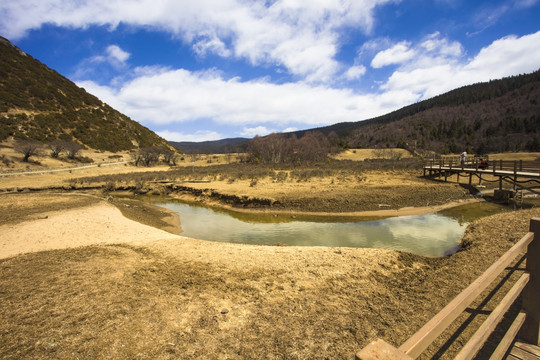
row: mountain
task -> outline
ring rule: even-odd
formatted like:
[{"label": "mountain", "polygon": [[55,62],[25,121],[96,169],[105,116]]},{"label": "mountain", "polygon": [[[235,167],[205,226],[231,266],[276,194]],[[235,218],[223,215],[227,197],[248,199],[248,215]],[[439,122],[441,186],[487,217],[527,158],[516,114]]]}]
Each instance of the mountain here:
[{"label": "mountain", "polygon": [[[431,150],[443,153],[456,153],[466,150],[471,153],[477,153],[513,151],[540,151],[540,70],[529,74],[520,75],[462,87],[432,98],[405,107],[385,115],[363,121],[338,123],[329,126],[286,133],[283,135],[301,138],[307,133],[314,131],[328,135],[334,133],[342,147],[367,148],[401,147],[411,150]],[[223,144],[231,144],[242,149],[247,146],[248,139],[225,139],[213,142],[189,143],[171,143],[182,150],[209,153],[224,150]]]},{"label": "mountain", "polygon": [[413,150],[423,149],[446,153],[456,153],[465,150],[476,153],[515,151],[540,151],[540,70],[532,73],[462,87],[427,100],[410,105],[385,115],[364,121],[337,124],[315,129],[293,132],[297,137],[301,137],[308,131],[319,131],[326,135],[332,132],[337,134],[342,144],[355,148],[394,147],[401,147]]},{"label": "mountain", "polygon": [[56,140],[75,141],[94,149],[114,152],[155,145],[169,145],[166,141],[148,129],[104,103],[55,71],[51,69],[10,43],[7,39],[0,37],[0,142],[8,138],[37,140],[46,143]]},{"label": "mountain", "polygon": [[221,153],[240,152],[244,152],[250,139],[246,138],[230,138],[226,139],[218,140],[214,141],[194,142],[170,142],[171,145],[186,153]]}]

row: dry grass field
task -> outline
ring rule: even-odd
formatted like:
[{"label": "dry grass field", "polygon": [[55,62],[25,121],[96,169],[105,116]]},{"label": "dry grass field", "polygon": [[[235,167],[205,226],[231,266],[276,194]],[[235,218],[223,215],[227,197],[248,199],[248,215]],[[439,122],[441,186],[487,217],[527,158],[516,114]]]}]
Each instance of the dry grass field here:
[{"label": "dry grass field", "polygon": [[[177,235],[181,225],[171,213],[146,203],[112,197],[97,186],[112,184],[111,191],[140,180],[151,194],[169,185],[190,187],[191,191],[178,190],[172,195],[234,207],[240,210],[338,212],[360,212],[368,210],[390,210],[399,215],[405,208],[428,207],[471,198],[468,190],[461,185],[436,183],[419,177],[421,171],[412,169],[327,173],[323,168],[309,176],[288,174],[284,180],[274,181],[278,172],[255,177],[212,173],[212,167],[196,175],[191,164],[169,172],[167,167],[148,169],[126,165],[104,166],[62,172],[0,177],[0,359],[71,359],[105,358],[110,359],[354,359],[354,353],[378,336],[395,345],[402,343],[523,235],[532,216],[540,217],[540,210],[532,209],[500,214],[477,220],[467,228],[460,251],[448,257],[428,258],[389,250],[340,248],[260,246],[208,242]],[[451,358],[521,271],[508,270],[509,283],[505,283],[485,301],[479,300],[421,358]],[[272,207],[255,202],[228,204],[223,198],[271,199]]]}]

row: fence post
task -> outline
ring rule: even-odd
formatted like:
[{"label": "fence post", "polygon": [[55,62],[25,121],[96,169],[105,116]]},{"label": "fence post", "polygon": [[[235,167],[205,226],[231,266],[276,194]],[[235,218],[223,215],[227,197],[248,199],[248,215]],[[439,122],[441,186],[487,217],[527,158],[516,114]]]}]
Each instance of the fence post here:
[{"label": "fence post", "polygon": [[540,218],[531,218],[529,231],[534,233],[534,237],[527,250],[527,256],[526,269],[530,276],[529,282],[523,291],[522,304],[523,309],[526,314],[526,318],[518,337],[533,345],[540,346],[540,257]]},{"label": "fence post", "polygon": [[517,186],[517,172],[518,170],[517,165],[517,161],[514,161],[514,172],[513,185],[513,189],[515,193]]}]

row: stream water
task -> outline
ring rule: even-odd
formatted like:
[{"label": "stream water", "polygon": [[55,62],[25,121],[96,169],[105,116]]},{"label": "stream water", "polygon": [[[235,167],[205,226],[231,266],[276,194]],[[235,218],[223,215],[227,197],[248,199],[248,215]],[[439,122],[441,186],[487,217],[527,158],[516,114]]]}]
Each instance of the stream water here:
[{"label": "stream water", "polygon": [[184,236],[205,240],[248,244],[271,245],[348,247],[392,249],[409,252],[425,256],[442,256],[451,254],[459,249],[459,243],[469,221],[479,217],[502,211],[501,205],[481,203],[462,206],[442,212],[411,216],[402,216],[380,219],[357,219],[353,220],[336,217],[326,218],[296,218],[286,215],[273,216],[265,215],[241,214],[171,200],[155,204],[174,211],[179,215]]}]

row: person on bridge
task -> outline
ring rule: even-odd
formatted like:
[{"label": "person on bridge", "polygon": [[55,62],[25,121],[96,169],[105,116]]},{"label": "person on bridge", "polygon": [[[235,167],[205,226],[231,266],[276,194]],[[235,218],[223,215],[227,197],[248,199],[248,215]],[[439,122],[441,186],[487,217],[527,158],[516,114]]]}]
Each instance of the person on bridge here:
[{"label": "person on bridge", "polygon": [[482,158],[480,163],[479,166],[480,169],[484,170],[488,168],[489,164],[486,158]]},{"label": "person on bridge", "polygon": [[464,150],[460,155],[460,160],[462,165],[464,165],[466,160],[467,154],[466,150],[465,152]]}]

